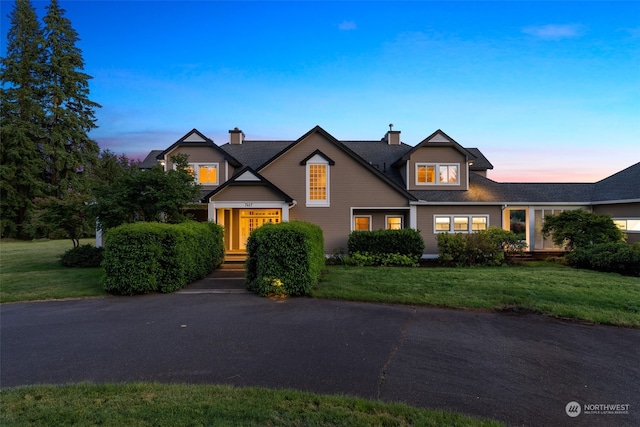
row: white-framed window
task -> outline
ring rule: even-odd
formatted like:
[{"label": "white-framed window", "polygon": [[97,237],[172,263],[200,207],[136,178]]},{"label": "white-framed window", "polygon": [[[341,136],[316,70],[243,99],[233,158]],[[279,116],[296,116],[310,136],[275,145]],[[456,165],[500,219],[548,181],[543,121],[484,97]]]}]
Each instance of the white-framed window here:
[{"label": "white-framed window", "polygon": [[218,163],[189,163],[186,169],[198,184],[207,185],[218,185]]},{"label": "white-framed window", "polygon": [[471,230],[474,231],[480,231],[485,230],[487,229],[488,217],[484,216],[475,216],[471,217],[472,222],[471,225]]},{"label": "white-framed window", "polygon": [[640,219],[622,218],[614,218],[613,221],[616,226],[621,230],[625,232],[640,232]]},{"label": "white-framed window", "polygon": [[469,217],[465,216],[454,216],[453,219],[453,227],[454,231],[459,232],[464,232],[469,231]]},{"label": "white-framed window", "polygon": [[434,219],[434,231],[437,232],[447,232],[451,231],[451,217],[449,216],[436,216]]},{"label": "white-framed window", "polygon": [[397,216],[387,215],[385,217],[386,229],[395,230],[402,229],[403,227],[403,217],[401,216]]},{"label": "white-framed window", "polygon": [[489,222],[488,215],[434,215],[434,233],[449,232],[465,233],[477,231],[486,230]]},{"label": "white-framed window", "polygon": [[459,177],[460,168],[460,164],[438,163],[416,163],[416,185],[458,185],[460,182],[460,175]]},{"label": "white-framed window", "polygon": [[369,215],[357,215],[359,216],[354,216],[354,220],[353,229],[355,231],[371,231],[371,227],[372,217]]},{"label": "white-framed window", "polygon": [[306,162],[306,198],[307,206],[330,206],[330,162],[322,156],[316,155]]}]

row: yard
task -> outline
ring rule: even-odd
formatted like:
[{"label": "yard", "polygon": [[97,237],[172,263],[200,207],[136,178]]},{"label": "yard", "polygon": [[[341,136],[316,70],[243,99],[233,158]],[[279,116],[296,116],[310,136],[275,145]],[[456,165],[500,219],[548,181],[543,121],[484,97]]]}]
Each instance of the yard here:
[{"label": "yard", "polygon": [[350,397],[322,395],[288,390],[272,390],[261,388],[236,388],[228,386],[149,384],[138,384],[97,385],[85,384],[58,386],[32,386],[1,390],[0,422],[3,426],[64,425],[141,426],[233,425],[254,426],[332,426],[339,425],[360,426],[383,425],[406,426],[412,425],[429,426],[502,426],[497,422],[487,421],[445,411],[420,409],[401,404],[388,404]]},{"label": "yard", "polygon": [[[615,274],[574,269],[546,262],[530,262],[520,266],[496,267],[453,268],[430,267],[424,268],[359,267],[328,266],[326,274],[312,292],[313,297],[384,303],[390,303],[494,311],[529,312],[589,322],[640,328],[640,278],[622,276]],[[28,242],[3,241],[0,247],[0,302],[106,296],[101,284],[102,268],[67,268],[60,266],[58,259],[71,245],[69,240]],[[92,242],[88,239],[81,244]]]},{"label": "yard", "polygon": [[574,269],[548,262],[530,262],[520,266],[457,268],[434,267],[430,268],[355,267],[329,266],[327,273],[313,291],[313,297],[384,303],[392,303],[494,311],[531,312],[589,322],[632,327],[640,327],[640,278],[621,276],[616,274]]}]

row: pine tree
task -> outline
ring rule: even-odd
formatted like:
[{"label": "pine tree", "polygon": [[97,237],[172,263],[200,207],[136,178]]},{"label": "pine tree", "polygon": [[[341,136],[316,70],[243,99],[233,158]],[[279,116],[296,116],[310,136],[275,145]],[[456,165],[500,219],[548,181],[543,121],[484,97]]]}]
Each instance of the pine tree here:
[{"label": "pine tree", "polygon": [[70,20],[64,16],[65,11],[60,8],[57,0],[51,0],[44,18],[45,50],[47,57],[47,63],[45,84],[46,96],[45,108],[46,114],[46,125],[45,160],[47,164],[47,181],[50,186],[50,194],[60,198],[69,188],[80,189],[82,171],[91,167],[96,161],[99,151],[97,143],[88,137],[88,132],[96,127],[95,109],[101,106],[89,99],[89,81],[91,77],[83,72],[84,62],[81,50],[75,45],[79,40],[77,32],[72,28]]},{"label": "pine tree", "polygon": [[44,165],[41,151],[43,134],[42,129],[44,114],[42,106],[43,98],[43,76],[45,61],[43,46],[43,33],[34,8],[29,0],[16,0],[15,6],[10,15],[11,25],[7,37],[7,54],[0,61],[1,98],[0,117],[0,232],[3,237],[24,237],[24,225],[33,206],[32,199],[43,194],[42,176]]}]

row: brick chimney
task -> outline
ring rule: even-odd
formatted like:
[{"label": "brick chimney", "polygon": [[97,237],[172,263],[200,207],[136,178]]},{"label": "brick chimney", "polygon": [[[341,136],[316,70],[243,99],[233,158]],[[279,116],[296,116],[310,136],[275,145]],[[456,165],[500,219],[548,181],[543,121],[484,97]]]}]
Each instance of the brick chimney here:
[{"label": "brick chimney", "polygon": [[245,136],[245,134],[237,127],[236,126],[233,130],[229,130],[230,138],[230,144],[235,145],[239,145],[243,143]]},{"label": "brick chimney", "polygon": [[400,131],[394,131],[393,128],[393,124],[389,124],[389,130],[386,134],[384,139],[386,140],[389,145],[399,145],[401,144],[400,137]]}]

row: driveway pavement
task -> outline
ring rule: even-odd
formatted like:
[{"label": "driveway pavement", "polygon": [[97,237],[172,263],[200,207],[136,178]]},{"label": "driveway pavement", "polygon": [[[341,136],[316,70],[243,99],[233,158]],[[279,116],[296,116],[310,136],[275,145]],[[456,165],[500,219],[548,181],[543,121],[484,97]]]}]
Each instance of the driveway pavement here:
[{"label": "driveway pavement", "polygon": [[[0,387],[40,383],[149,381],[224,384],[289,388],[322,393],[342,393],[387,401],[401,401],[417,407],[450,409],[473,415],[498,419],[513,425],[550,426],[640,426],[640,330],[570,323],[533,315],[496,314],[300,298],[276,300],[238,293],[178,293],[162,295],[8,304],[0,305]],[[587,409],[602,404],[628,405],[626,414],[586,414]],[[573,419],[564,410],[570,401],[581,403],[582,413]]]}]

